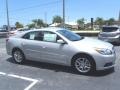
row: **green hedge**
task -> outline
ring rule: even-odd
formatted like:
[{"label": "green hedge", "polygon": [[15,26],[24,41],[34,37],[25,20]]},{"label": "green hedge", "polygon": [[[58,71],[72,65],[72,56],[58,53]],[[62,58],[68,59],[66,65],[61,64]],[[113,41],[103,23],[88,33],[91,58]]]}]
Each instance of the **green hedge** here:
[{"label": "green hedge", "polygon": [[98,36],[98,35],[100,31],[72,31],[82,36]]}]

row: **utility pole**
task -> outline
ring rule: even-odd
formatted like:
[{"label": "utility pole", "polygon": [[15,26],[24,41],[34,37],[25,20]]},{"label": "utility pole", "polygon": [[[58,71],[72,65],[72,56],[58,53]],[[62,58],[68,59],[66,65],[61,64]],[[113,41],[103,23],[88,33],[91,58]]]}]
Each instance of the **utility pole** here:
[{"label": "utility pole", "polygon": [[91,18],[91,28],[93,31],[93,26],[94,20],[95,19]]},{"label": "utility pole", "polygon": [[119,9],[119,14],[118,21],[120,21],[120,11]]},{"label": "utility pole", "polygon": [[63,27],[65,27],[65,0],[63,0]]},{"label": "utility pole", "polygon": [[47,12],[45,12],[44,15],[45,22],[47,25]]},{"label": "utility pole", "polygon": [[10,30],[10,26],[9,21],[9,17],[8,4],[8,0],[6,0],[6,8],[7,20],[7,25],[8,33]]}]

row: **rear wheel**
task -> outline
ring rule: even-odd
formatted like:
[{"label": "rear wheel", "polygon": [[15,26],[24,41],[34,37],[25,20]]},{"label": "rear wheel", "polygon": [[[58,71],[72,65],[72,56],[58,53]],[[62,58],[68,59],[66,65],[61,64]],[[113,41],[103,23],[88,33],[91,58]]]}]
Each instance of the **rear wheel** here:
[{"label": "rear wheel", "polygon": [[18,49],[13,51],[13,55],[12,55],[15,62],[19,64],[21,64],[25,61],[25,57],[21,50]]},{"label": "rear wheel", "polygon": [[95,64],[92,58],[88,56],[84,55],[80,55],[76,57],[75,57],[73,61],[73,66],[79,73],[83,74],[87,74],[93,72],[95,69]]}]

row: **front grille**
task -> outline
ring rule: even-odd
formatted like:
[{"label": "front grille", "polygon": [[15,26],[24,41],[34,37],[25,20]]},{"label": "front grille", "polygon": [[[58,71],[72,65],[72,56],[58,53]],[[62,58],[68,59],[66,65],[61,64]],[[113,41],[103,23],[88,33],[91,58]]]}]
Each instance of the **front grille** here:
[{"label": "front grille", "polygon": [[115,37],[117,35],[115,34],[100,34],[101,37]]}]

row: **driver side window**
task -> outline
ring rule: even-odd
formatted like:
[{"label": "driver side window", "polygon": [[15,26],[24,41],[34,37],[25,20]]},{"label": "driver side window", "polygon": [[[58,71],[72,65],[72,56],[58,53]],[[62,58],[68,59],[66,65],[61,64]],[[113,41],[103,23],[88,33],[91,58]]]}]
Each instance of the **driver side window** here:
[{"label": "driver side window", "polygon": [[58,35],[52,32],[49,32],[48,31],[44,32],[43,42],[44,41],[48,42],[52,42],[56,43],[57,41],[57,40],[61,39]]}]

